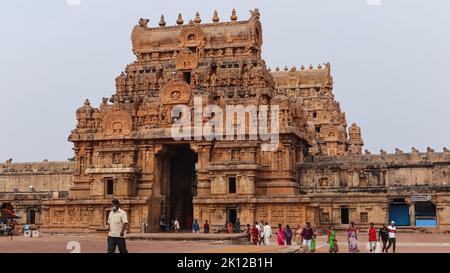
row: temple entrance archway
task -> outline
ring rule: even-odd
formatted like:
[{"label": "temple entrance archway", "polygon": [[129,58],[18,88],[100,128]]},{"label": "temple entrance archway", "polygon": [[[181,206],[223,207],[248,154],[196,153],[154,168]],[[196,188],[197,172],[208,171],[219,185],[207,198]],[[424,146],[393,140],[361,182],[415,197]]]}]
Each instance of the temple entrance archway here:
[{"label": "temple entrance archway", "polygon": [[190,148],[188,144],[170,144],[164,145],[164,149],[158,154],[160,161],[160,169],[161,193],[164,198],[164,205],[161,209],[161,217],[167,223],[171,225],[173,220],[178,219],[181,229],[192,230],[193,214],[193,199],[196,195],[197,179],[197,154]]}]

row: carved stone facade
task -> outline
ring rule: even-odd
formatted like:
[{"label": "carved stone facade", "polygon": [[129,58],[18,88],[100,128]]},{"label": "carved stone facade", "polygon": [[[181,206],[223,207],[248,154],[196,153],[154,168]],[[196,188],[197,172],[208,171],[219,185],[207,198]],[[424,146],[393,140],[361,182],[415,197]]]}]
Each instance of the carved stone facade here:
[{"label": "carved stone facade", "polygon": [[[116,79],[116,92],[109,98],[104,98],[98,107],[92,107],[88,100],[76,111],[77,125],[68,138],[74,144],[75,162],[72,168],[73,177],[68,198],[42,200],[42,227],[49,230],[99,231],[104,229],[112,197],[120,199],[122,206],[130,215],[130,232],[139,231],[142,223],[146,223],[149,231],[158,231],[160,222],[178,218],[183,228],[187,228],[193,218],[202,223],[208,219],[214,229],[220,229],[239,218],[242,224],[263,220],[273,224],[304,224],[306,220],[318,225],[332,224],[343,227],[349,220],[365,226],[369,222],[381,224],[393,217],[389,213],[391,204],[402,202],[414,209],[416,202],[426,203],[435,208],[438,227],[442,230],[450,230],[450,196],[447,184],[450,177],[450,156],[448,150],[438,154],[430,149],[424,154],[415,149],[409,154],[398,151],[394,154],[371,155],[368,151],[362,153],[361,129],[354,123],[347,129],[346,118],[334,96],[330,64],[270,71],[261,57],[262,33],[259,10],[252,10],[249,20],[238,21],[234,10],[229,22],[221,22],[216,11],[213,15],[213,22],[204,24],[198,14],[187,25],[180,14],[174,26],[167,26],[164,17],[159,20],[159,27],[148,27],[148,19],[141,19],[133,29],[131,36],[132,46],[136,58]],[[223,140],[191,139],[175,140],[171,132],[172,127],[183,115],[171,115],[175,105],[185,105],[190,109],[194,109],[194,97],[201,97],[204,104],[220,106],[233,105],[279,107],[280,123],[279,145],[272,152],[261,149],[264,140],[249,138],[248,124],[233,119],[230,124],[223,120],[223,125],[231,125],[232,130],[244,127],[244,139]],[[415,201],[414,195],[429,195],[431,200]],[[201,120],[206,121],[212,116],[203,116]]]}]

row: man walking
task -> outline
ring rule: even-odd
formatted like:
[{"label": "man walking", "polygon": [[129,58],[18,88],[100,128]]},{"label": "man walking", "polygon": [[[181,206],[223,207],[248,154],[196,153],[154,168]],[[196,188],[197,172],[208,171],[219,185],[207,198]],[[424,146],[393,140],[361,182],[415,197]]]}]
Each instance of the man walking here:
[{"label": "man walking", "polygon": [[314,233],[314,231],[312,228],[310,223],[308,222],[306,222],[306,227],[302,230],[300,235],[301,235],[302,240],[301,240],[304,246],[307,245],[308,247],[307,251],[309,252],[311,251],[312,241]]},{"label": "man walking", "polygon": [[382,251],[382,253],[386,252],[387,254],[387,244],[389,236],[389,232],[386,224],[383,224],[383,227],[379,230],[378,241],[381,241],[383,245],[381,253]]},{"label": "man walking", "polygon": [[264,228],[264,243],[266,246],[270,245],[270,238],[272,233],[271,228],[267,222],[266,221]]},{"label": "man walking", "polygon": [[395,222],[393,221],[391,221],[391,225],[389,226],[388,227],[389,241],[388,245],[386,249],[386,253],[387,253],[392,244],[393,248],[393,253],[395,253],[396,247],[396,229]]},{"label": "man walking", "polygon": [[370,223],[370,226],[368,230],[369,244],[370,251],[371,253],[375,253],[377,242],[377,233],[373,223]]},{"label": "man walking", "polygon": [[127,216],[126,212],[121,209],[119,201],[116,199],[112,199],[112,209],[109,215],[108,220],[109,232],[107,241],[108,245],[108,253],[115,253],[116,247],[117,246],[120,253],[128,253],[124,236],[125,231],[128,223]]}]

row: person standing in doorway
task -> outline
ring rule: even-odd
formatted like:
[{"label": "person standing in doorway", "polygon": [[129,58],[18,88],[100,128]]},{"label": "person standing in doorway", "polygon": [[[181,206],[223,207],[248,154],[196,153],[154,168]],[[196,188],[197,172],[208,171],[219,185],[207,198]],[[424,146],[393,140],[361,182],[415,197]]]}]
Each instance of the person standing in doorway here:
[{"label": "person standing in doorway", "polygon": [[173,225],[174,231],[176,234],[180,229],[180,224],[177,218],[176,217]]},{"label": "person standing in doorway", "polygon": [[264,234],[264,245],[268,246],[269,244],[270,246],[270,240],[272,233],[272,232],[271,228],[267,222],[266,221],[263,232]]},{"label": "person standing in doorway", "polygon": [[369,248],[371,253],[375,253],[376,248],[377,244],[377,233],[373,223],[370,223],[370,226],[368,230],[368,234]]},{"label": "person standing in doorway", "polygon": [[227,227],[228,231],[228,233],[233,233],[233,228],[234,230],[233,223],[229,222],[231,223],[228,223]]},{"label": "person standing in doorway", "polygon": [[197,219],[195,219],[193,225],[193,232],[194,234],[198,234],[200,229],[200,227],[198,223]]},{"label": "person standing in doorway", "polygon": [[124,236],[128,223],[127,216],[126,212],[121,209],[119,201],[116,199],[112,199],[112,209],[109,214],[108,221],[109,230],[107,242],[108,246],[108,253],[115,253],[116,247],[118,247],[120,253],[128,253]]},{"label": "person standing in doorway", "polygon": [[393,253],[395,253],[396,249],[396,228],[394,220],[393,222],[392,220],[390,226],[387,227],[388,231],[389,242],[387,247],[386,249],[386,253],[387,253],[392,244],[393,248]]},{"label": "person standing in doorway", "polygon": [[235,224],[235,231],[236,233],[240,233],[241,231],[240,220],[241,219],[237,218]]}]

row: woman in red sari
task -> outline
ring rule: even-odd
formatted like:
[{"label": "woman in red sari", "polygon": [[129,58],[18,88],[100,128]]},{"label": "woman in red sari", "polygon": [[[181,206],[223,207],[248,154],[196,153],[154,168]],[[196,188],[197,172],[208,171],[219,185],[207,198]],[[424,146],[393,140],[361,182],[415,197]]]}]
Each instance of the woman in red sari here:
[{"label": "woman in red sari", "polygon": [[255,227],[259,224],[257,223],[255,223],[251,229],[252,240],[254,245],[257,245],[259,242],[259,231],[257,227]]},{"label": "woman in red sari", "polygon": [[284,232],[281,224],[278,225],[277,237],[277,241],[278,245],[284,245]]}]

